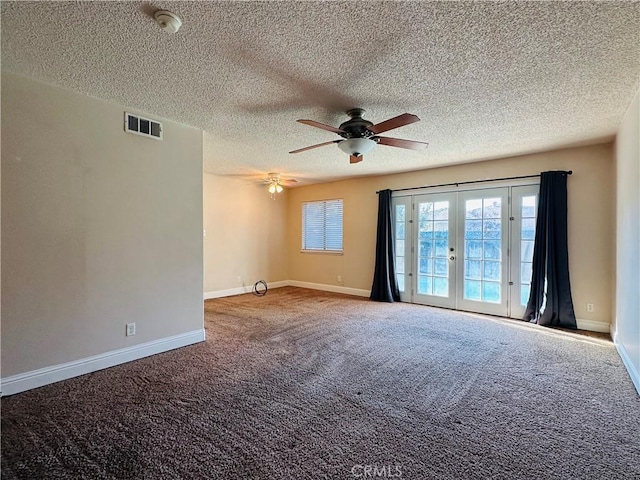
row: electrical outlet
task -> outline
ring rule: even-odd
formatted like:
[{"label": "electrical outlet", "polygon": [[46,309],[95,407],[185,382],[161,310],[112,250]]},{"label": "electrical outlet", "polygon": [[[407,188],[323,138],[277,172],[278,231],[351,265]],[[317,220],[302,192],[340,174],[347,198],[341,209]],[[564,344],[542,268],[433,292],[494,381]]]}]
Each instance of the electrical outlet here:
[{"label": "electrical outlet", "polygon": [[343,276],[339,275],[335,278],[337,278],[337,282],[340,283],[342,283],[342,277]]},{"label": "electrical outlet", "polygon": [[588,303],[587,302],[586,307],[587,312],[594,312],[594,304],[592,303]]},{"label": "electrical outlet", "polygon": [[134,336],[136,332],[136,326],[135,321],[134,323],[130,323],[126,324],[126,336]]},{"label": "electrical outlet", "polygon": [[237,276],[236,280],[237,282],[238,283],[242,283],[242,279],[241,276]]}]

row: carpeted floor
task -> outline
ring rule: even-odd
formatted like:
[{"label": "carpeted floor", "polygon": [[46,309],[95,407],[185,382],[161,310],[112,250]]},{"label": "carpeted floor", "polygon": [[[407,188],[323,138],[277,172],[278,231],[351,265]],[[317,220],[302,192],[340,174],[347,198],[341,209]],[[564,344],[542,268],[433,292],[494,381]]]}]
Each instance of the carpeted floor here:
[{"label": "carpeted floor", "polygon": [[407,304],[381,304],[350,296],[287,287],[269,291],[265,298],[248,295],[206,301],[207,342],[187,347],[2,399],[2,479],[338,479],[369,478],[436,479],[640,479],[640,400],[611,342],[521,323]]}]

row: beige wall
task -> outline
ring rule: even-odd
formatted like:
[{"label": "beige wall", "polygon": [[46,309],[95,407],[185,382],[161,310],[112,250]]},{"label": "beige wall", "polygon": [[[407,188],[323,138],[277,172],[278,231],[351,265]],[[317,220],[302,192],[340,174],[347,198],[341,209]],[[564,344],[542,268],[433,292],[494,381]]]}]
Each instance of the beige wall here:
[{"label": "beige wall", "polygon": [[[535,174],[548,170],[573,170],[574,174],[569,179],[569,231],[570,271],[574,303],[577,318],[610,323],[611,311],[611,283],[613,276],[612,257],[614,222],[612,217],[614,180],[612,145],[605,144],[530,155],[385,176],[369,177],[297,188],[290,191],[288,232],[289,270],[291,280],[340,286],[335,278],[342,276],[344,287],[366,290],[371,288],[375,254],[375,236],[377,217],[377,190],[388,188],[394,189],[453,182]],[[344,255],[334,255],[301,253],[301,202],[332,198],[344,198]],[[595,312],[586,312],[586,302],[595,304]]]},{"label": "beige wall", "polygon": [[[204,174],[204,227],[206,231],[204,242],[204,295],[245,286],[250,287],[259,280],[270,282],[288,280],[286,246],[287,216],[287,188],[275,200],[271,200],[265,185],[244,180]],[[242,282],[236,281],[239,276]]]},{"label": "beige wall", "polygon": [[616,289],[615,332],[616,340],[622,347],[632,365],[629,370],[636,382],[636,386],[640,392],[640,184],[640,91],[635,96],[623,121],[618,133],[615,144],[617,179],[616,213],[617,221],[616,252]]},{"label": "beige wall", "polygon": [[[202,293],[202,131],[165,121],[163,142],[123,132],[124,108],[63,89],[8,74],[2,74],[2,362],[2,378],[203,328]],[[125,337],[125,323],[137,323],[137,335]]]}]

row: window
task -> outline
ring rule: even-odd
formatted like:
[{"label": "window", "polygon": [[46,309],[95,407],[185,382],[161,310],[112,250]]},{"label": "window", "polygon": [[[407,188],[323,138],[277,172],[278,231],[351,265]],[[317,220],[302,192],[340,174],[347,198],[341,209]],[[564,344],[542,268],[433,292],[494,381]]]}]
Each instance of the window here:
[{"label": "window", "polygon": [[407,213],[406,214],[407,206],[404,204],[395,204],[395,227],[394,231],[395,237],[395,249],[396,271],[397,281],[400,292],[405,292],[405,225]]},{"label": "window", "polygon": [[312,202],[306,202],[302,204],[302,251],[315,251],[342,252],[343,246],[343,202],[341,198],[336,200],[332,200]]},{"label": "window", "polygon": [[533,254],[535,238],[537,204],[537,195],[521,196],[521,249],[520,270],[521,280],[520,305],[525,308],[528,303],[531,288],[532,272]]}]

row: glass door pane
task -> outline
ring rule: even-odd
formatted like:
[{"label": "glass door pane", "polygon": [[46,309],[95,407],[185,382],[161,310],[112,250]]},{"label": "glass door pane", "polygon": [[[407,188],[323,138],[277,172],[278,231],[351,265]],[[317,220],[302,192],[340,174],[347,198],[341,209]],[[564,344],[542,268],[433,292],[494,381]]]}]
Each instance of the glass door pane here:
[{"label": "glass door pane", "polygon": [[498,315],[507,315],[507,281],[508,263],[506,258],[508,235],[508,187],[503,188],[468,191],[459,193],[458,225],[460,236],[458,243],[463,257],[458,264],[458,281],[462,286],[458,292],[458,308],[473,311]]},{"label": "glass door pane", "polygon": [[456,230],[455,217],[456,193],[440,194],[421,195],[414,197],[415,210],[414,214],[415,234],[417,248],[414,257],[414,301],[418,303],[455,308],[455,254]]},{"label": "glass door pane", "polygon": [[528,300],[531,286],[533,251],[534,246],[539,185],[512,187],[512,245],[510,298],[511,302],[510,316],[514,318],[521,318],[524,314]]},{"label": "glass door pane", "polygon": [[411,302],[412,256],[411,258],[412,244],[412,226],[411,197],[394,197],[392,200],[392,220],[394,227],[394,240],[395,254],[396,274],[398,285],[400,292],[401,301]]}]

